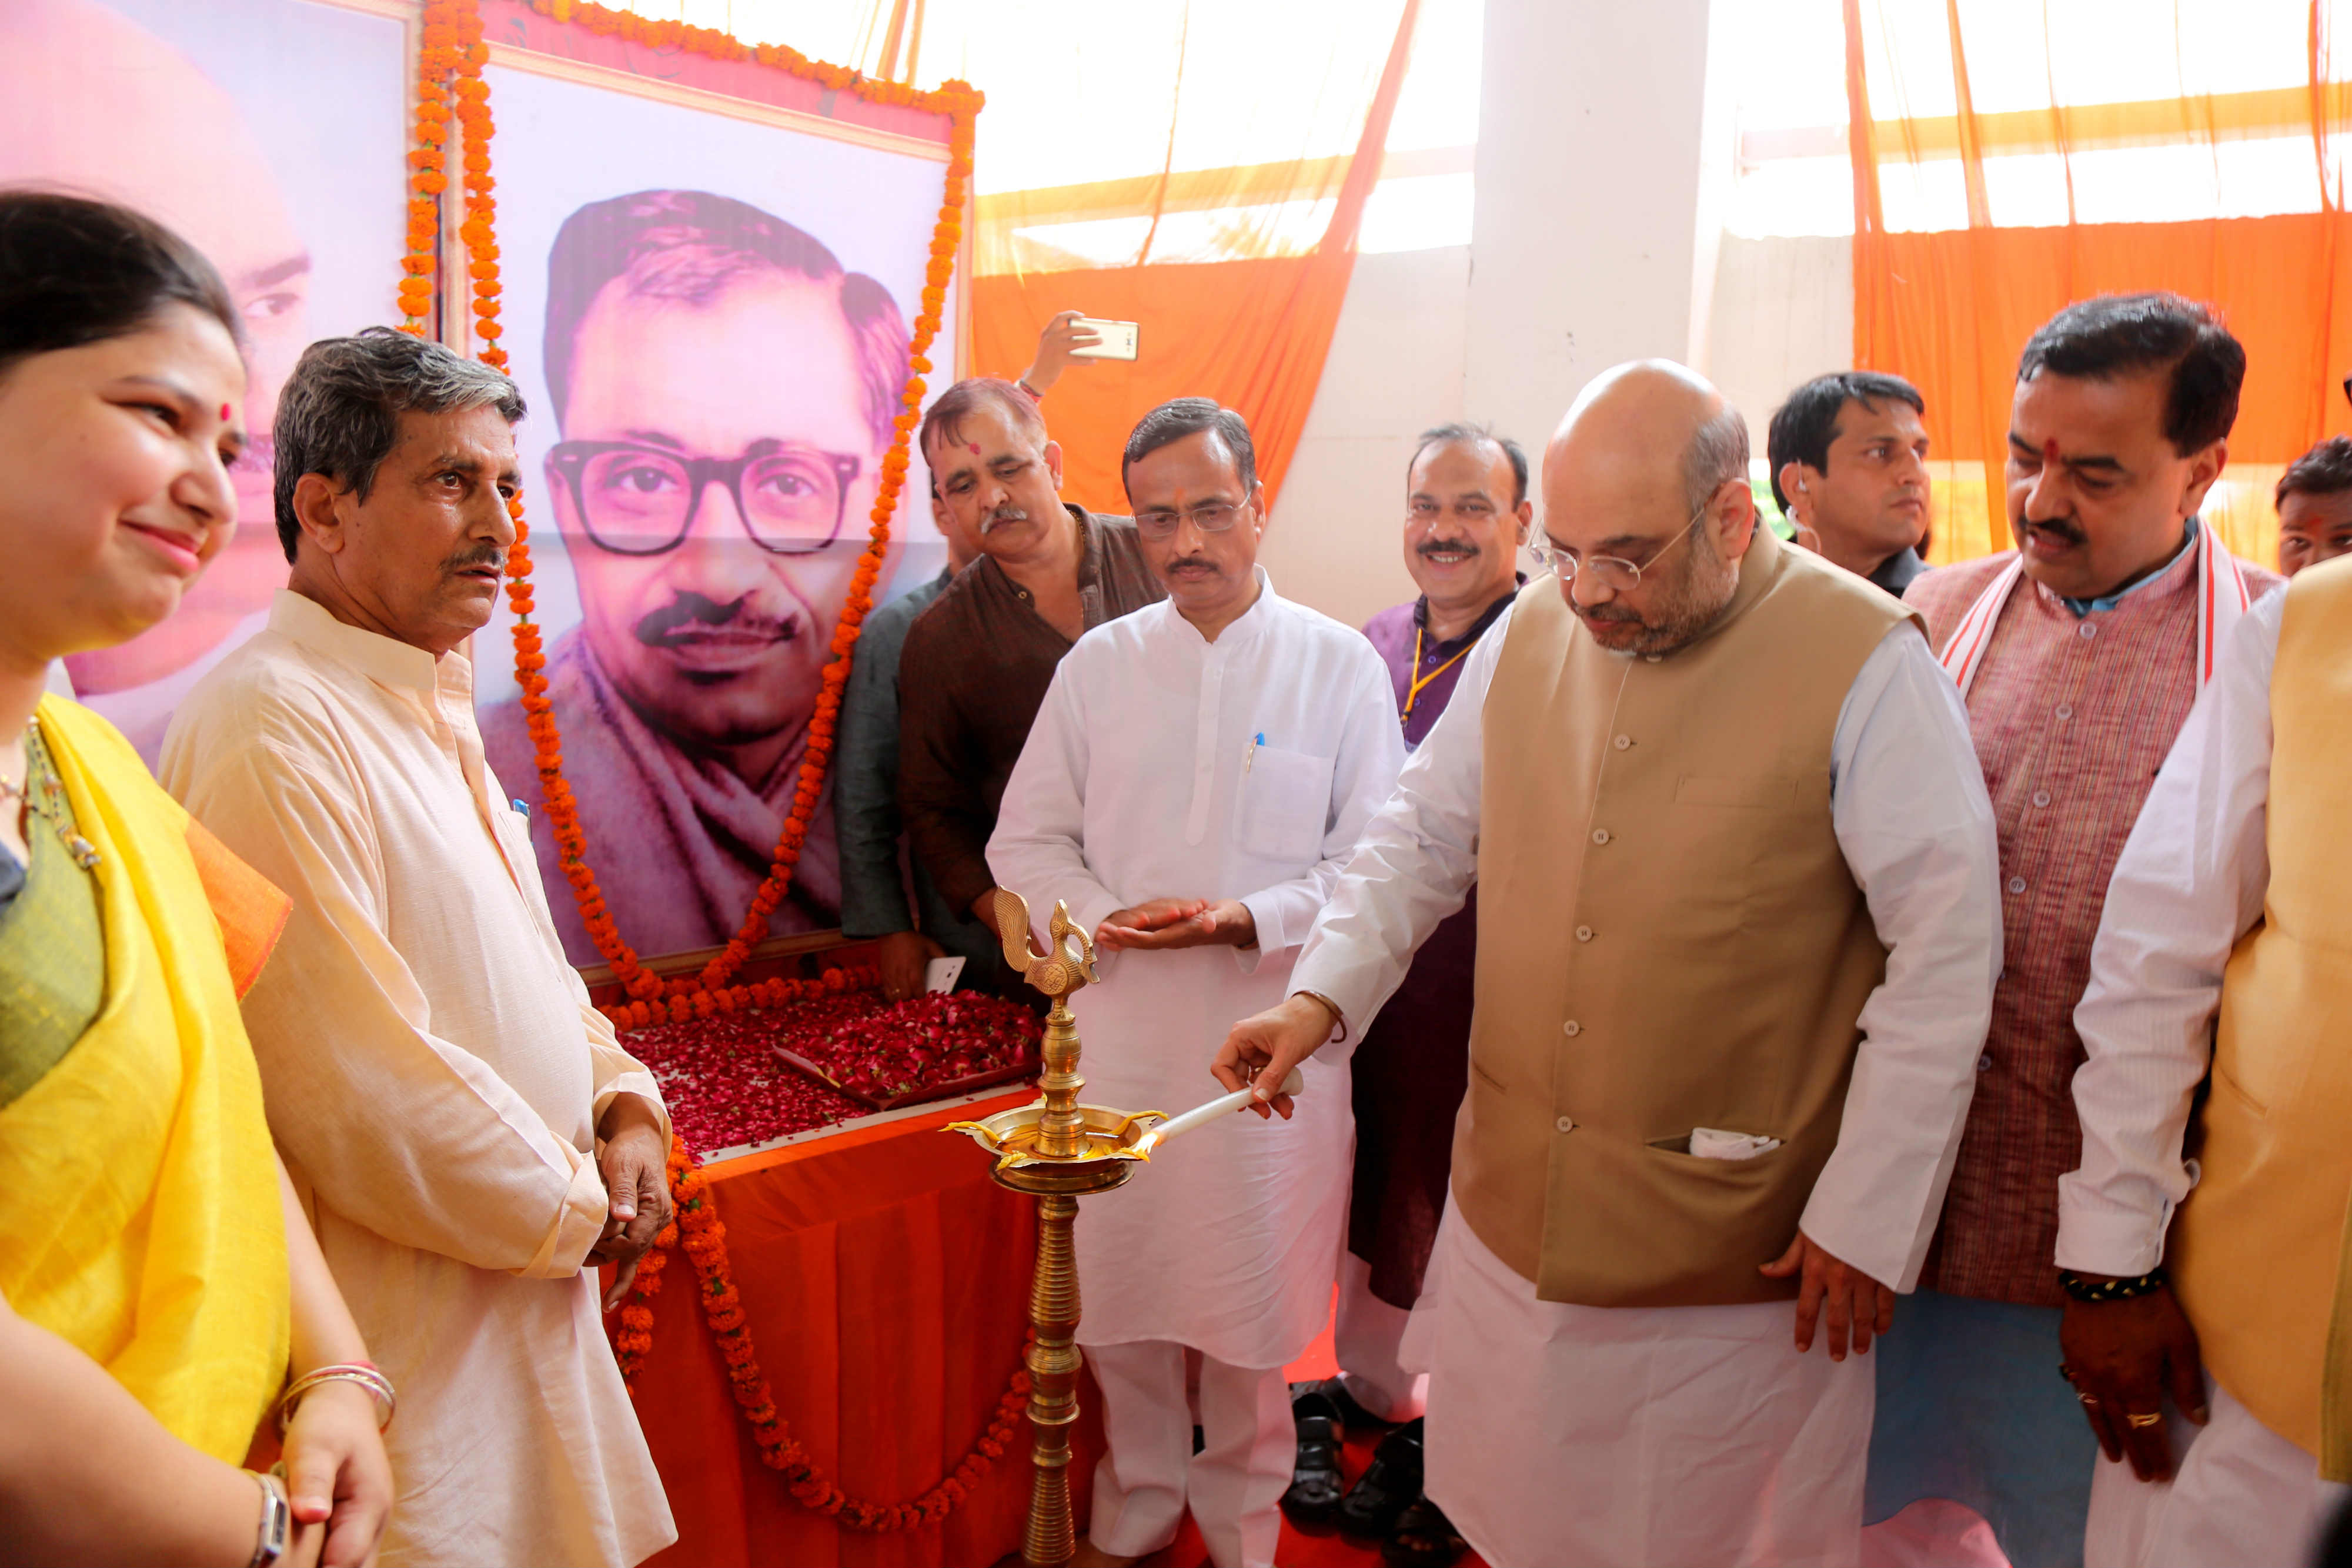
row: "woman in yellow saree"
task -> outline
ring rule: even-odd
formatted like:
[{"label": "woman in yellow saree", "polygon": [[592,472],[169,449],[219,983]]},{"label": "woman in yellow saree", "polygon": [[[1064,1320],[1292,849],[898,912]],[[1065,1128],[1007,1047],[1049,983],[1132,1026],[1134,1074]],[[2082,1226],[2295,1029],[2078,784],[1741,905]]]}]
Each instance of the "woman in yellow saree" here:
[{"label": "woman in yellow saree", "polygon": [[[379,1428],[390,1404],[273,1152],[236,998],[268,956],[288,907],[276,890],[215,843],[156,784],[121,736],[88,710],[43,691],[52,659],[121,642],[173,612],[184,590],[226,543],[236,517],[226,466],[242,450],[245,383],[232,302],[210,264],[171,233],[127,210],[68,196],[0,191],[0,1563],[362,1563],[372,1561],[392,1493]],[[285,1421],[283,1481],[237,1468],[274,1407]]]}]

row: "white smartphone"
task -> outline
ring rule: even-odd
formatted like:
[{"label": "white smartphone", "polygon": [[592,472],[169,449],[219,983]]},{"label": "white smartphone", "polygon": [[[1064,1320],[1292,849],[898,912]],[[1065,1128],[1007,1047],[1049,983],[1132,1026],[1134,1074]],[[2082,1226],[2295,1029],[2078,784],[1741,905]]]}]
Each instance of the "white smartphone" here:
[{"label": "white smartphone", "polygon": [[950,956],[929,961],[926,966],[925,987],[927,993],[941,993],[952,990],[967,961],[961,956]]},{"label": "white smartphone", "polygon": [[1072,323],[1076,328],[1096,333],[1100,340],[1096,346],[1071,350],[1072,357],[1132,361],[1138,359],[1139,327],[1136,322],[1080,317]]}]

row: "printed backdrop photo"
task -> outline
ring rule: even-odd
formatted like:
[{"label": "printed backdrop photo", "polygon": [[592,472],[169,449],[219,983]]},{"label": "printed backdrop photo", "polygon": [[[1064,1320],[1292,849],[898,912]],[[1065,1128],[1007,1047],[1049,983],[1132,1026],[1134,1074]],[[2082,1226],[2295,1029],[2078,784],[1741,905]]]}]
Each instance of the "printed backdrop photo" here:
[{"label": "printed backdrop photo", "polygon": [[405,227],[404,82],[413,58],[405,7],[383,0],[8,0],[0,6],[0,184],[37,184],[121,201],[166,222],[219,266],[242,313],[250,379],[245,413],[255,439],[236,469],[238,531],[172,618],[124,644],[67,661],[77,695],[121,728],[152,765],[173,706],[196,680],[261,624],[288,569],[272,521],[268,434],[281,385],[308,341],[398,319],[395,294]]},{"label": "printed backdrop photo", "polygon": [[[862,549],[903,386],[948,152],[942,143],[844,129],[746,102],[714,113],[709,100],[558,61],[525,66],[490,66],[506,346],[531,412],[520,431],[537,617],[547,638],[550,694],[591,862],[623,938],[646,956],[717,946],[734,936],[766,872],[792,802],[830,643]],[[562,874],[511,669],[505,611],[476,642],[478,709],[493,770],[531,811],[534,843],[569,956],[582,966],[601,962]],[[838,869],[829,799],[814,820],[789,898],[770,920],[772,935],[830,928],[837,923]],[[877,599],[936,572],[943,557],[918,463],[893,523],[896,545]]]}]

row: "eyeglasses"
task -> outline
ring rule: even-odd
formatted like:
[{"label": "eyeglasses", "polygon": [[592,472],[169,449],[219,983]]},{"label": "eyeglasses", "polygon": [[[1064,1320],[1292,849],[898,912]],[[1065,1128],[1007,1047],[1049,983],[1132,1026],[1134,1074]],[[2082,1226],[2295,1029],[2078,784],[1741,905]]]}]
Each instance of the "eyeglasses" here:
[{"label": "eyeglasses", "polygon": [[549,468],[567,485],[583,527],[593,544],[612,553],[644,557],[666,552],[684,542],[709,486],[725,486],[750,538],[763,549],[781,554],[807,554],[826,549],[839,536],[848,493],[862,470],[859,457],[768,439],[755,444],[736,458],[688,456],[659,447],[627,442],[572,441],[559,444],[549,453]]},{"label": "eyeglasses", "polygon": [[[1679,545],[1693,536],[1707,507],[1705,502],[1689,517],[1681,532],[1645,563],[1637,563],[1619,557],[1595,556],[1585,561],[1581,569],[1593,581],[1613,592],[1628,592],[1639,586],[1643,571],[1653,569]],[[1540,566],[1553,572],[1565,589],[1580,571],[1576,558],[1545,533],[1537,531],[1529,544],[1530,552]]]},{"label": "eyeglasses", "polygon": [[1244,507],[1233,503],[1217,502],[1202,504],[1181,513],[1169,509],[1158,509],[1136,513],[1133,519],[1140,536],[1155,540],[1163,540],[1174,535],[1180,517],[1189,521],[1195,529],[1205,534],[1224,532],[1232,528]]}]

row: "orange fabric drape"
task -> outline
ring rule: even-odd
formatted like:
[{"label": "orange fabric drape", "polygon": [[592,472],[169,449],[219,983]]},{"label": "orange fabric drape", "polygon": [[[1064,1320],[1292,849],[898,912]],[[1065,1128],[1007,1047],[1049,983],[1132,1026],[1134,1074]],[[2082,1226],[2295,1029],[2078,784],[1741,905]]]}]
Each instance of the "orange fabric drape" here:
[{"label": "orange fabric drape", "polygon": [[[1260,475],[1270,498],[1278,491],[1313,401],[1352,269],[1363,204],[1377,181],[1392,111],[1404,78],[1419,0],[1404,0],[1352,155],[1206,172],[1163,170],[1144,180],[1021,193],[994,205],[982,196],[980,275],[971,281],[974,370],[1011,377],[1029,362],[1044,324],[1063,308],[1141,323],[1141,356],[1131,364],[1106,361],[1073,371],[1045,400],[1046,421],[1065,456],[1065,496],[1092,508],[1124,512],[1119,453],[1136,421],[1158,402],[1181,395],[1205,395],[1241,412],[1252,428]],[[1128,203],[1132,184],[1152,223],[1133,262],[1111,267],[1023,267],[1010,231],[1048,197],[1067,207]],[[1159,260],[1172,197],[1189,193],[1184,209],[1248,213],[1223,230],[1218,249],[1234,259]],[[1297,254],[1285,254],[1284,225],[1264,214],[1318,206],[1332,204],[1319,238]],[[1202,199],[1193,188],[1205,180],[1217,182],[1222,201]],[[1261,232],[1236,235],[1254,220]]]},{"label": "orange fabric drape", "polygon": [[[1923,390],[1937,455],[1958,465],[1937,488],[1933,559],[1945,562],[2011,548],[2001,497],[2006,429],[2018,354],[2032,330],[2067,302],[2100,294],[2166,288],[2217,306],[2248,352],[2248,369],[2227,472],[2205,511],[2232,551],[2274,565],[2277,530],[2269,494],[2282,466],[2348,422],[2339,382],[2352,365],[2352,259],[2333,136],[2345,113],[2345,89],[2328,78],[2326,0],[2311,0],[2307,57],[2283,59],[2280,71],[2306,78],[2295,91],[2183,91],[2178,101],[2068,104],[2055,84],[2069,58],[2066,40],[2044,27],[2008,37],[1963,0],[1940,0],[1940,37],[1925,37],[1918,3],[1898,7],[1912,26],[1896,26],[1887,0],[1844,0],[1854,204],[1854,364],[1905,374]],[[2168,146],[2210,155],[2217,207],[2235,200],[2222,143],[2307,134],[2308,210],[2147,223],[2075,221],[2080,177],[2115,178],[2114,150]],[[1982,114],[1972,99],[1970,64],[2022,50],[2047,63],[2048,102]],[[2003,223],[2001,173],[2011,194],[2033,180],[2051,211]],[[2200,25],[2227,25],[2223,0],[2182,0],[2173,10]],[[1913,197],[1907,227],[1889,223],[1886,181],[1900,176]],[[2194,43],[2183,39],[2178,82],[2195,83]],[[1952,113],[1887,113],[1916,101]],[[1917,192],[1943,193],[1934,212]],[[2085,163],[2095,150],[2111,160],[2102,168]]]},{"label": "orange fabric drape", "polygon": [[[1026,1102],[1027,1089],[976,1106],[957,1106],[720,1163],[707,1170],[751,1334],[779,1410],[817,1462],[854,1496],[893,1502],[915,1498],[950,1471],[986,1427],[1022,1353],[1035,1245],[1034,1203],[992,1184],[987,1155],[943,1124]],[[764,1467],[734,1401],[686,1258],[676,1255],[666,1270],[635,1403],[681,1536],[651,1562],[658,1568],[730,1568],[994,1563],[1019,1550],[1033,1475],[1025,1425],[965,1503],[940,1523],[893,1535],[859,1534],[795,1502],[782,1476]],[[1100,1451],[1098,1398],[1090,1381],[1082,1385],[1072,1489],[1082,1529],[1092,1463]]]}]

